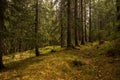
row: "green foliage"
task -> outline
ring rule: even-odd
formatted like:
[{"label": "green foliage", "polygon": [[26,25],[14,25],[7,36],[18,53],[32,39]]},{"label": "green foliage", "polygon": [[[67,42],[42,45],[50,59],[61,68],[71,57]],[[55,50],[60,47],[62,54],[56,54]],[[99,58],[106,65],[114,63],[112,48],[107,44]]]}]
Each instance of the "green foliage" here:
[{"label": "green foliage", "polygon": [[[8,2],[8,6],[5,13],[5,25],[8,31],[7,34],[8,35],[5,41],[5,54],[7,54],[17,52],[21,52],[29,49],[33,49],[34,48],[35,36],[34,30],[35,28],[35,5],[33,0],[25,0],[27,1],[21,0],[17,0],[19,1],[13,0],[9,0]],[[60,38],[58,31],[59,33],[58,22],[57,20],[56,22],[56,17],[54,7],[51,3],[51,1],[39,1],[39,20],[38,37],[38,46],[41,47],[47,46],[49,45],[58,44],[59,42],[59,36]]]},{"label": "green foliage", "polygon": [[101,39],[105,40],[106,38],[107,32],[104,30],[96,30],[94,31],[93,29],[92,35],[94,36],[92,37],[94,41],[99,40],[103,40]]},{"label": "green foliage", "polygon": [[111,34],[112,36],[115,31],[116,26],[115,28],[116,24],[116,11],[115,0],[110,1],[106,0],[100,0],[96,2],[92,1],[92,10],[93,8],[92,15],[92,28],[93,34],[92,32],[93,38],[93,40],[97,40],[106,39],[109,37],[110,39]]}]

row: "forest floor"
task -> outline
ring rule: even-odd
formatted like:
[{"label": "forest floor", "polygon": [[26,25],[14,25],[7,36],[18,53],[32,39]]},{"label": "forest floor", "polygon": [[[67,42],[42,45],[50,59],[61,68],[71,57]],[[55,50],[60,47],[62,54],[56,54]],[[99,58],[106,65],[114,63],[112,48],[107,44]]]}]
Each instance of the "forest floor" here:
[{"label": "forest floor", "polygon": [[[106,56],[106,51],[108,47],[112,43],[108,42],[103,43],[105,44],[100,45],[98,45],[97,41],[96,43],[88,44],[84,46],[77,47],[76,49],[60,49],[60,47],[55,47],[53,48],[57,50],[51,52],[49,47],[42,49],[44,54],[38,57],[32,57],[20,60],[12,61],[5,62],[6,68],[6,69],[0,72],[0,80],[120,80],[120,57],[110,57]],[[30,52],[29,50],[28,53]],[[31,53],[33,53],[32,51]],[[47,52],[44,52],[45,51]]]}]

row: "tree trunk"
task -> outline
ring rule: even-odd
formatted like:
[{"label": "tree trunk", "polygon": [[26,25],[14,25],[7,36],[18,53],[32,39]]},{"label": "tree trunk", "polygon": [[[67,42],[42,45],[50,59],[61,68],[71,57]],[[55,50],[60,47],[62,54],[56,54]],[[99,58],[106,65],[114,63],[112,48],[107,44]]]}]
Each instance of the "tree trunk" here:
[{"label": "tree trunk", "polygon": [[67,48],[72,48],[72,44],[71,35],[71,0],[67,0],[68,4],[67,2],[68,9],[67,7]]},{"label": "tree trunk", "polygon": [[[3,50],[4,50],[2,44],[3,46],[3,42],[2,38],[0,38],[0,70],[4,68],[3,61],[2,62]],[[1,23],[1,19],[0,21]],[[1,28],[1,24],[0,26]],[[0,31],[0,33],[1,33],[1,32]],[[0,36],[1,37],[1,34]]]},{"label": "tree trunk", "polygon": [[78,13],[79,11],[79,16],[78,21],[80,21],[79,24],[80,22],[78,29],[78,37],[80,42],[81,40],[81,0],[79,0],[79,9]]},{"label": "tree trunk", "polygon": [[86,18],[86,0],[84,0],[84,20],[85,32],[85,40],[87,43],[87,31]]},{"label": "tree trunk", "polygon": [[63,40],[64,42],[63,35],[64,35],[63,32],[64,28],[63,30],[63,20],[62,22],[63,18],[62,20],[63,16],[63,10],[62,12],[63,9],[62,0],[60,4],[62,5],[60,5],[61,9],[60,14],[60,24],[61,28],[60,26],[61,30],[61,47],[64,47],[64,43]]},{"label": "tree trunk", "polygon": [[85,38],[84,34],[85,36],[84,32],[83,19],[83,0],[81,0],[81,20],[82,32],[82,39],[81,44],[84,45],[85,43]]},{"label": "tree trunk", "polygon": [[78,14],[76,13],[78,13],[77,8],[78,10],[78,0],[75,0],[75,5],[74,16],[75,21],[74,19],[75,23],[74,21],[75,24],[74,27],[75,25],[75,46],[76,46],[80,45],[78,43],[78,31],[77,18]]},{"label": "tree trunk", "polygon": [[40,54],[38,48],[38,0],[36,0],[36,9],[35,22],[35,52],[36,56],[39,56]]},{"label": "tree trunk", "polygon": [[90,0],[89,5],[89,42],[92,42],[92,37],[91,39],[92,35],[91,37],[92,32],[91,23],[91,0]]},{"label": "tree trunk", "polygon": [[117,27],[118,25],[118,31],[120,31],[120,0],[116,0],[116,4],[117,14],[117,25],[118,23]]},{"label": "tree trunk", "polygon": [[4,15],[6,4],[6,0],[0,0],[0,70],[4,68],[3,61],[2,62],[2,57],[4,52],[4,48],[3,45],[4,45],[3,41],[5,37],[6,28],[4,24]]}]

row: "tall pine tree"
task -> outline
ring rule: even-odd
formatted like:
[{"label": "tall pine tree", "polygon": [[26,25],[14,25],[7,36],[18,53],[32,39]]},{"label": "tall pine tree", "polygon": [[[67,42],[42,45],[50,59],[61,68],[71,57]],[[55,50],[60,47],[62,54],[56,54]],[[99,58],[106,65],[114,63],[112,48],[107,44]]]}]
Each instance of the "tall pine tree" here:
[{"label": "tall pine tree", "polygon": [[2,58],[4,51],[4,45],[3,47],[4,43],[3,42],[6,35],[6,33],[5,35],[6,29],[4,23],[4,18],[5,16],[4,15],[5,9],[7,5],[5,4],[7,3],[6,0],[0,0],[0,69],[3,69],[4,67],[3,63]]}]

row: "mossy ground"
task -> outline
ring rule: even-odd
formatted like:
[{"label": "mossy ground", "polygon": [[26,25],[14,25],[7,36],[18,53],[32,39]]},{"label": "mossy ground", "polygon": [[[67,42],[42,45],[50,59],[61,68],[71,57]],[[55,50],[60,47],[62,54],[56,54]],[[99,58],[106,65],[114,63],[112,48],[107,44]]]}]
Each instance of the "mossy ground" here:
[{"label": "mossy ground", "polygon": [[[0,72],[0,80],[120,80],[120,76],[119,78],[120,72],[120,58],[118,57],[114,58],[110,57],[107,57],[105,54],[108,48],[111,44],[109,42],[105,42],[104,44],[100,46],[98,45],[97,41],[96,43],[88,43],[87,45],[78,47],[75,49],[62,49],[58,46],[51,47],[51,46],[39,49],[41,50],[42,55],[38,57],[34,57],[34,51],[29,51],[21,53],[23,54],[25,53],[28,54],[30,53],[29,58],[27,57],[16,60],[12,60],[5,63],[5,64],[7,68],[4,70]],[[54,50],[54,52],[50,52],[53,50]],[[99,46],[99,48],[97,47]],[[24,56],[26,55],[22,55]]]}]

